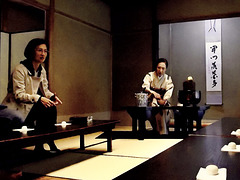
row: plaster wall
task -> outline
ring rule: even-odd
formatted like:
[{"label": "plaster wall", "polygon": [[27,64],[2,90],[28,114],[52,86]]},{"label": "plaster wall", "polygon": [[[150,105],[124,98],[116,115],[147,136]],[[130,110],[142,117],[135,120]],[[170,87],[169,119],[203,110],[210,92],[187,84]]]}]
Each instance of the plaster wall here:
[{"label": "plaster wall", "polygon": [[61,106],[58,107],[58,114],[60,119],[64,119],[67,116],[81,115],[82,116],[90,114],[97,118],[97,119],[102,118],[106,119],[110,118],[111,105],[112,74],[112,54],[111,45],[110,22],[110,8],[98,0],[79,1],[71,0],[63,1],[55,1],[54,25],[53,28],[52,38],[51,57],[49,63],[49,78],[52,90],[57,93],[63,102]]}]

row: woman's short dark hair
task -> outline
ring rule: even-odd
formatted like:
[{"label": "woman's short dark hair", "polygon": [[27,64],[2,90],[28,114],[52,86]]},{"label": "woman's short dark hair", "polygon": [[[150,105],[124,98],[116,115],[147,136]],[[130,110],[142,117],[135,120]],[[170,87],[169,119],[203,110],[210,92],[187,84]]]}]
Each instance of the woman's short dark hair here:
[{"label": "woman's short dark hair", "polygon": [[168,63],[167,59],[163,58],[159,58],[158,61],[157,59],[154,65],[156,71],[158,64],[162,62],[166,64],[166,68],[168,68]]},{"label": "woman's short dark hair", "polygon": [[28,59],[32,59],[31,60],[34,58],[35,54],[35,48],[40,45],[43,44],[45,44],[47,47],[48,49],[48,44],[46,40],[44,39],[38,38],[34,38],[36,39],[33,39],[30,41],[29,42],[25,48],[24,52],[24,56]]}]

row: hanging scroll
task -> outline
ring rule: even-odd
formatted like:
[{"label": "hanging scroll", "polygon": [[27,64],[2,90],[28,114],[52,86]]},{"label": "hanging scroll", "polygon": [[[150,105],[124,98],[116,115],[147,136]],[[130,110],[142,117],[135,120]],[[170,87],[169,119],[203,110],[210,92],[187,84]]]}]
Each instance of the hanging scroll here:
[{"label": "hanging scroll", "polygon": [[208,42],[210,43],[206,43],[206,71],[207,87],[207,91],[221,91],[222,89],[221,78],[222,80],[221,73],[221,42]]},{"label": "hanging scroll", "polygon": [[222,64],[221,43],[221,21],[222,20],[219,19],[215,20],[206,20],[205,23],[205,39],[206,69],[206,102],[207,104],[218,105],[222,104]]}]

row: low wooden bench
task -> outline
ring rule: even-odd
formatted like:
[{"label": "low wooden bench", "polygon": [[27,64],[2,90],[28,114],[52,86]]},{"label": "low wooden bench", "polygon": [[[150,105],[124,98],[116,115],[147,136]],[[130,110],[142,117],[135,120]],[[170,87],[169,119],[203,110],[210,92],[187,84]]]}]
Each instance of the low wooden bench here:
[{"label": "low wooden bench", "polygon": [[120,123],[119,122],[118,120],[93,120],[91,125],[86,125],[88,124],[82,125],[78,124],[63,126],[57,126],[55,132],[48,133],[42,134],[36,134],[36,132],[32,131],[28,131],[27,134],[17,131],[13,131],[9,133],[6,135],[0,137],[0,150],[11,148],[11,149],[16,148],[21,148],[31,146],[36,144],[37,143],[46,143],[47,141],[60,139],[78,135],[80,135],[80,149],[83,150],[85,149],[84,140],[84,136],[85,134],[89,134],[101,131],[107,134],[107,151],[110,152],[112,151],[112,131],[115,127],[116,123]]}]

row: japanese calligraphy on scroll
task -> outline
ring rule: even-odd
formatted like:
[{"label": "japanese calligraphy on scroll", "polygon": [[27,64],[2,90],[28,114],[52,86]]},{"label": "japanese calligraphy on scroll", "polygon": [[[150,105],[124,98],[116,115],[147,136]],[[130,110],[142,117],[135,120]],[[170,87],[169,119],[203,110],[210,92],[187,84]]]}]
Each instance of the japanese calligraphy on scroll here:
[{"label": "japanese calligraphy on scroll", "polygon": [[206,45],[206,69],[207,91],[221,91],[222,89],[221,78],[222,80],[221,73],[221,42],[207,42]]},{"label": "japanese calligraphy on scroll", "polygon": [[205,23],[205,39],[206,69],[206,103],[208,104],[217,105],[221,105],[222,103],[222,61],[221,40],[221,19],[216,19],[214,20],[206,20]]}]

